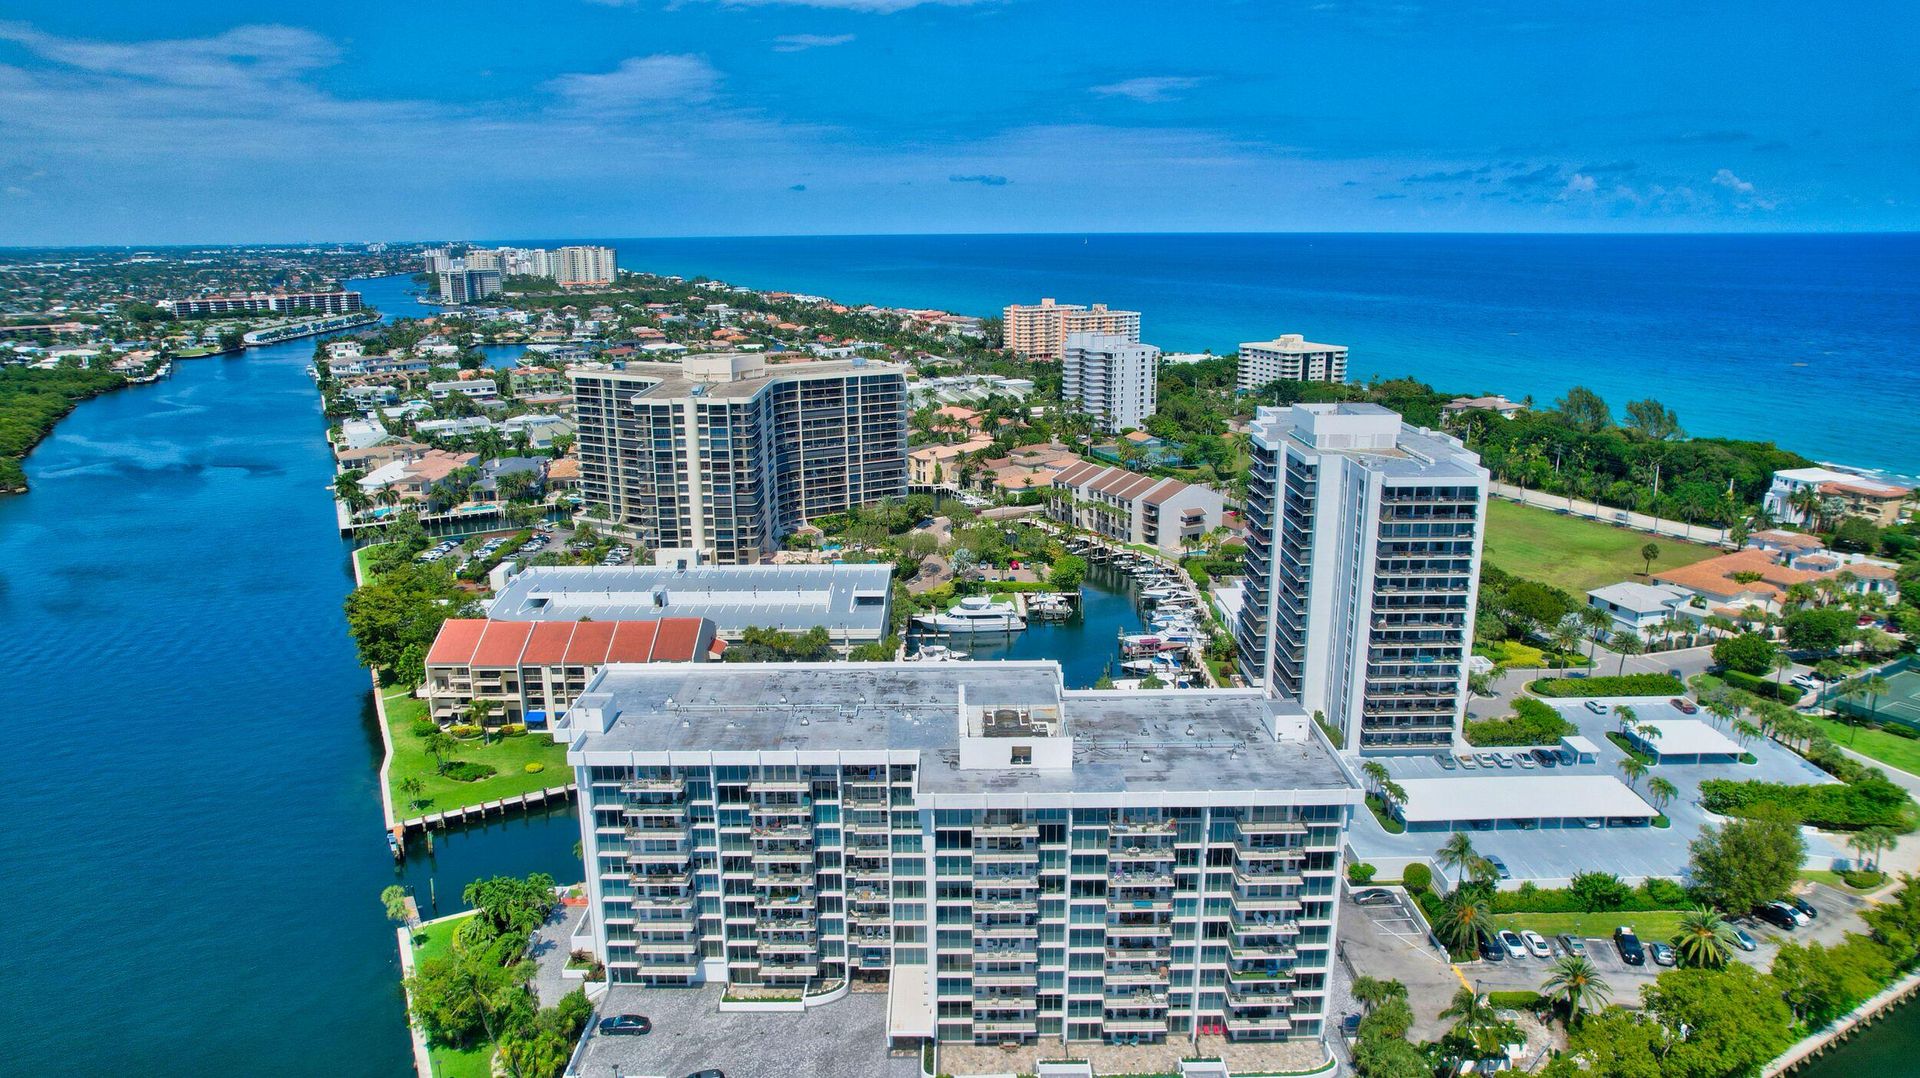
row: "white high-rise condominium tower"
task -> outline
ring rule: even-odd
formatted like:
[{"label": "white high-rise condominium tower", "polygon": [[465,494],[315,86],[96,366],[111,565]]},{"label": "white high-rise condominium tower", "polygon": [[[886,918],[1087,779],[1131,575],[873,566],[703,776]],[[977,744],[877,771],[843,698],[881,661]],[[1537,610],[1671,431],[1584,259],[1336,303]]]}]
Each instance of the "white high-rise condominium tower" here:
[{"label": "white high-rise condominium tower", "polygon": [[1241,343],[1239,347],[1237,387],[1245,391],[1258,390],[1276,381],[1345,382],[1348,351],[1346,346],[1307,342],[1300,334],[1287,334],[1270,341]]},{"label": "white high-rise condominium tower", "polygon": [[860,360],[770,365],[758,354],[687,355],[680,363],[628,363],[623,370],[572,370],[582,488],[589,517],[654,549],[691,549],[720,564],[752,564],[775,549],[777,541],[814,517],[907,494],[907,394],[903,367]]},{"label": "white high-rise condominium tower", "polygon": [[607,665],[554,726],[577,778],[591,945],[606,967],[611,1002],[647,998],[636,986],[722,983],[743,994],[794,992],[850,982],[890,996],[886,1034],[896,1043],[1050,1044],[1066,1050],[1123,1037],[1185,1050],[1251,1041],[1319,1041],[1325,1036],[1336,929],[1341,840],[1359,793],[1354,773],[1298,709],[1255,690],[1067,691],[1056,662],[964,663],[686,664]]},{"label": "white high-rise condominium tower", "polygon": [[1296,700],[1342,733],[1345,747],[1362,752],[1433,751],[1451,746],[1464,715],[1466,670],[1472,640],[1489,475],[1476,456],[1450,435],[1404,425],[1399,415],[1374,404],[1298,404],[1286,409],[1261,407],[1252,423],[1245,590],[1235,637],[1241,674],[1284,699]]},{"label": "white high-rise condominium tower", "polygon": [[1160,349],[1118,335],[1074,332],[1066,337],[1061,359],[1062,395],[1065,400],[1079,402],[1083,409],[1095,417],[1101,430],[1110,433],[1140,427],[1155,410]]},{"label": "white high-rise condominium tower", "polygon": [[615,254],[613,248],[594,246],[565,246],[553,252],[551,265],[555,279],[562,285],[603,285],[611,283],[616,277]]}]

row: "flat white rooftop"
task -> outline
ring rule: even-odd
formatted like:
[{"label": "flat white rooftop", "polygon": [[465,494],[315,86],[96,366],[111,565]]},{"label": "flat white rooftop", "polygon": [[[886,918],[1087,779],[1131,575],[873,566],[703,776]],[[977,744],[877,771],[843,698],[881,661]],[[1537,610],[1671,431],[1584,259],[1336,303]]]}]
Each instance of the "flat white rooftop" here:
[{"label": "flat white rooftop", "polygon": [[[1657,753],[1663,756],[1720,755],[1737,756],[1743,751],[1737,743],[1706,722],[1696,719],[1662,720],[1637,723],[1635,737],[1650,744]],[[1658,737],[1645,737],[1636,732],[1639,726],[1649,726],[1658,730]]]},{"label": "flat white rooftop", "polygon": [[1627,786],[1609,775],[1504,774],[1399,780],[1407,795],[1402,814],[1408,824],[1477,820],[1559,819],[1581,817],[1653,817],[1658,814]]}]

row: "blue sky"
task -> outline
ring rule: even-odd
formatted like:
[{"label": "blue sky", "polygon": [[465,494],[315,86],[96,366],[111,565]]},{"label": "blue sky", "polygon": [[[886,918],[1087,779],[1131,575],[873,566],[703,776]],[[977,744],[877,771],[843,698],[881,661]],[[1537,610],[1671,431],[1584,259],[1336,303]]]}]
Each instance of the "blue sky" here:
[{"label": "blue sky", "polygon": [[0,12],[0,244],[546,236],[1185,230],[1686,231],[1920,229],[1920,6],[1896,3],[1458,3],[931,0],[473,0],[447,4],[11,0]]}]

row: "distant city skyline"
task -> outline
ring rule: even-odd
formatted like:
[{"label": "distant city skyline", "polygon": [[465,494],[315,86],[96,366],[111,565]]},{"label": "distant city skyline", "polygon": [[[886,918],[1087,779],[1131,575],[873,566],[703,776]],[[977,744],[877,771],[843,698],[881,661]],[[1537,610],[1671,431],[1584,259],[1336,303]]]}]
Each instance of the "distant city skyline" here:
[{"label": "distant city skyline", "polygon": [[531,19],[525,5],[475,0],[450,19],[437,9],[350,2],[285,10],[218,0],[181,7],[16,0],[0,24],[0,245],[161,244],[446,237],[571,237],[1182,231],[1807,231],[1920,229],[1920,15],[1909,5],[1881,1],[1828,11],[1757,2],[1736,13],[1617,4],[1585,15],[1500,0],[1473,6],[1340,2],[1158,4],[964,0],[555,0]]}]

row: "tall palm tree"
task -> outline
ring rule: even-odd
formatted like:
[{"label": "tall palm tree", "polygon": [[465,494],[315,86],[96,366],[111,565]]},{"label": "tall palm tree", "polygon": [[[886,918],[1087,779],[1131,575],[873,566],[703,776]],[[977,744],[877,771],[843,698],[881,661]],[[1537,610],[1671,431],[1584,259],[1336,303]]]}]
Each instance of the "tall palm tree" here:
[{"label": "tall palm tree", "polygon": [[1510,1030],[1510,1025],[1500,1019],[1489,998],[1468,987],[1463,986],[1457,990],[1449,1007],[1441,1013],[1441,1017],[1457,1019],[1451,1032],[1472,1047],[1483,1057],[1499,1053]]},{"label": "tall palm tree", "polygon": [[1583,636],[1578,625],[1570,619],[1555,628],[1550,638],[1553,648],[1561,654],[1570,656],[1576,653]]},{"label": "tall palm tree", "polygon": [[1624,662],[1627,657],[1645,652],[1645,643],[1636,633],[1621,631],[1609,638],[1608,646],[1620,657],[1616,675],[1624,675]]},{"label": "tall palm tree", "polygon": [[1468,867],[1481,858],[1470,837],[1466,832],[1454,832],[1447,841],[1434,853],[1434,861],[1445,868],[1451,869],[1455,881],[1465,881]]},{"label": "tall palm tree", "polygon": [[1610,986],[1601,975],[1596,965],[1586,956],[1570,955],[1557,960],[1550,969],[1550,975],[1543,985],[1543,994],[1566,1004],[1569,1023],[1575,1022],[1585,1008],[1602,1009],[1607,1005],[1611,992]]},{"label": "tall palm tree", "polygon": [[1645,776],[1649,770],[1647,765],[1634,756],[1628,755],[1621,760],[1619,767],[1629,781],[1629,785],[1637,788],[1637,783],[1640,778]]},{"label": "tall palm tree", "polygon": [[1793,661],[1786,651],[1782,650],[1775,653],[1769,661],[1769,666],[1775,676],[1776,692],[1776,697],[1782,684],[1784,672],[1792,667]]},{"label": "tall palm tree", "polygon": [[1589,665],[1596,660],[1595,648],[1612,624],[1612,617],[1606,611],[1594,606],[1581,607],[1576,615],[1580,624],[1586,631],[1589,641]]},{"label": "tall palm tree", "polygon": [[1389,778],[1389,770],[1378,760],[1369,760],[1363,764],[1361,770],[1364,776],[1376,790]]},{"label": "tall palm tree", "polygon": [[1443,941],[1454,951],[1471,953],[1481,944],[1493,938],[1495,931],[1491,906],[1485,899],[1472,892],[1456,890],[1446,903],[1437,930]]},{"label": "tall palm tree", "polygon": [[1671,941],[1680,959],[1688,965],[1714,968],[1723,967],[1731,955],[1734,944],[1734,928],[1714,909],[1707,906],[1697,906],[1682,914],[1677,933]]},{"label": "tall palm tree", "polygon": [[1613,714],[1623,734],[1634,726],[1637,721],[1637,713],[1631,705],[1620,704],[1613,707]]},{"label": "tall palm tree", "polygon": [[1369,1011],[1380,1004],[1394,998],[1405,1000],[1408,994],[1406,986],[1397,980],[1381,979],[1361,974],[1353,982],[1349,993]]},{"label": "tall palm tree", "polygon": [[401,780],[398,785],[403,793],[408,797],[410,806],[418,809],[424,802],[422,798],[424,790],[424,783],[418,776],[410,775]]},{"label": "tall palm tree", "polygon": [[1758,726],[1749,720],[1742,719],[1736,721],[1732,728],[1735,736],[1744,747],[1759,736],[1761,732]]},{"label": "tall palm tree", "polygon": [[1666,806],[1678,792],[1677,787],[1664,777],[1654,777],[1649,781],[1648,794],[1655,803],[1656,808],[1663,813]]}]

